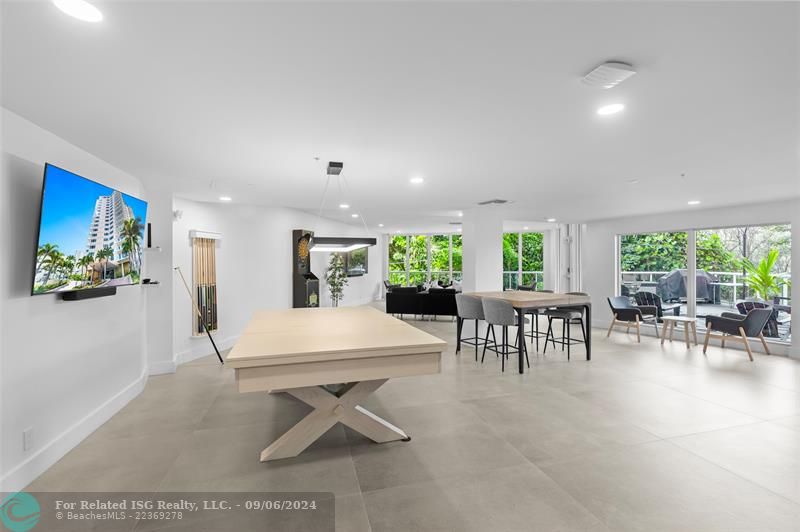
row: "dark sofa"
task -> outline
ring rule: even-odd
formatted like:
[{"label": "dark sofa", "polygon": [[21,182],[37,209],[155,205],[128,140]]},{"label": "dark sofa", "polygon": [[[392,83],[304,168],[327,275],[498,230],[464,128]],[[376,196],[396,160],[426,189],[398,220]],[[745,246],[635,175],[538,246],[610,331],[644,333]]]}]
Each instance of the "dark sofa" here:
[{"label": "dark sofa", "polygon": [[451,288],[433,288],[427,291],[423,291],[418,287],[393,287],[386,295],[386,312],[391,314],[433,316],[457,316],[455,298],[456,290]]}]

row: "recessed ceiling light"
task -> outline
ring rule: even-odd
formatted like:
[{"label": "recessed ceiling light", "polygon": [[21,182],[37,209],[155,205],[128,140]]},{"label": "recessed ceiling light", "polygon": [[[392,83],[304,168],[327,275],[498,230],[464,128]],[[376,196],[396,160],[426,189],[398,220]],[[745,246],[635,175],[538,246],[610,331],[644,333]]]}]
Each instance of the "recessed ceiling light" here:
[{"label": "recessed ceiling light", "polygon": [[689,205],[698,205],[702,202],[699,200],[690,200],[686,203]]},{"label": "recessed ceiling light", "polygon": [[625,108],[624,104],[619,103],[615,103],[600,107],[597,111],[597,115],[609,115],[617,113],[621,111]]},{"label": "recessed ceiling light", "polygon": [[626,182],[629,184],[638,184],[640,182],[639,179],[631,179]]},{"label": "recessed ceiling light", "polygon": [[524,230],[529,230],[529,227],[528,226],[524,226],[523,229]]},{"label": "recessed ceiling light", "polygon": [[351,205],[343,203],[339,205],[340,210],[341,209],[349,209]]},{"label": "recessed ceiling light", "polygon": [[384,227],[384,224],[383,223],[379,223],[378,226],[379,227]]},{"label": "recessed ceiling light", "polygon": [[358,214],[354,213],[350,215],[352,216],[350,217],[354,218],[358,218],[359,216]]},{"label": "recessed ceiling light", "polygon": [[228,202],[232,201],[232,198],[228,196],[221,196],[220,195],[219,200],[224,202]]},{"label": "recessed ceiling light", "polygon": [[546,221],[550,223],[556,222],[556,219],[551,217],[552,218],[547,218]]},{"label": "recessed ceiling light", "polygon": [[416,176],[409,179],[410,183],[413,184],[418,185],[416,184],[421,184],[424,182],[424,178],[420,176]]},{"label": "recessed ceiling light", "polygon": [[75,18],[88,22],[100,22],[103,18],[103,16],[99,9],[84,0],[53,0],[53,4],[63,12]]},{"label": "recessed ceiling light", "polygon": [[459,212],[458,215],[458,217],[463,217],[464,215],[464,213],[463,212]]}]

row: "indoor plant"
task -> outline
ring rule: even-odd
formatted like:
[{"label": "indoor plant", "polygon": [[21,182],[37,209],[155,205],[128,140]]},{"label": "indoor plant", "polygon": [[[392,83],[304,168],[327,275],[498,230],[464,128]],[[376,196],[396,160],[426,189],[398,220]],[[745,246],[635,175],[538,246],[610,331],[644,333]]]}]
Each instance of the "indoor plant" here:
[{"label": "indoor plant", "polygon": [[333,253],[330,257],[327,271],[325,277],[331,297],[332,306],[337,307],[340,300],[342,299],[344,287],[348,284],[348,280],[342,255],[338,253]]}]

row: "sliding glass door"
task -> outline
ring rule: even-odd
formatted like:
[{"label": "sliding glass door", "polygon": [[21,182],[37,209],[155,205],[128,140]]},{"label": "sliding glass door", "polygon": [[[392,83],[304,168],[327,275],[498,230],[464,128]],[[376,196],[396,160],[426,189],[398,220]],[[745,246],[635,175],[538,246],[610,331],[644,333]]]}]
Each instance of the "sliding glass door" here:
[{"label": "sliding glass door", "polygon": [[519,287],[533,288],[539,290],[543,289],[543,233],[530,232],[503,233],[503,288],[513,290]]}]

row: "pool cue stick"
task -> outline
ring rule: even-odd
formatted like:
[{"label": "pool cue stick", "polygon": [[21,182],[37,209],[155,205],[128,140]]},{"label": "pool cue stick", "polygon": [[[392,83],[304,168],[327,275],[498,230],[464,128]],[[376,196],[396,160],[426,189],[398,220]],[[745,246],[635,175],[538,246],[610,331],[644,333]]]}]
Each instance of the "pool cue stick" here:
[{"label": "pool cue stick", "polygon": [[174,267],[174,269],[179,275],[188,294],[200,321],[212,345],[221,364],[225,363],[215,343],[208,327],[205,322],[204,318],[200,309],[192,296],[191,291],[181,271],[180,267]]}]

